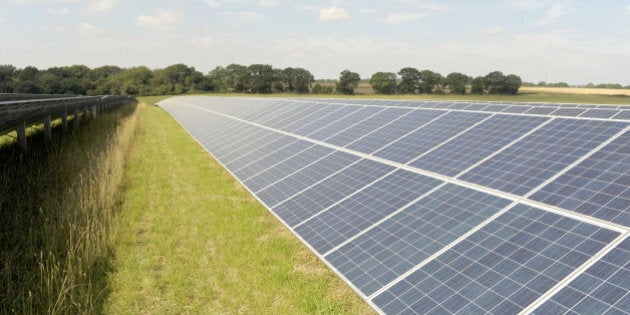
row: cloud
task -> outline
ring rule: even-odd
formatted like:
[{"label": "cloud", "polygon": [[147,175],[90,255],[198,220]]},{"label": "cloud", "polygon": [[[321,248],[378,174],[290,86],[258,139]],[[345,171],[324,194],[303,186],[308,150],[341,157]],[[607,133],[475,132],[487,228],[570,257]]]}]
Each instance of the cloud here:
[{"label": "cloud", "polygon": [[334,7],[330,7],[326,8],[320,10],[319,15],[319,20],[322,21],[348,20],[352,18],[351,17],[350,15],[345,9],[332,6]]},{"label": "cloud", "polygon": [[69,9],[66,7],[62,7],[60,8],[47,8],[45,11],[49,14],[57,16],[65,15],[69,13]]},{"label": "cloud", "polygon": [[204,0],[204,1],[208,6],[212,8],[216,8],[220,6],[220,5],[217,1],[213,0]]},{"label": "cloud", "polygon": [[253,11],[241,11],[239,12],[227,12],[221,13],[221,15],[227,17],[229,20],[231,27],[237,27],[241,25],[246,24],[252,23],[260,20],[265,17]]},{"label": "cloud", "polygon": [[258,3],[259,6],[266,7],[272,7],[277,5],[277,2],[273,0],[259,0]]},{"label": "cloud", "polygon": [[112,11],[119,8],[121,4],[119,0],[99,0],[95,1],[91,1],[87,4],[86,11],[92,13],[104,13]]},{"label": "cloud", "polygon": [[504,30],[502,27],[496,26],[498,27],[494,27],[482,29],[479,32],[479,34],[486,37],[496,37],[500,36],[504,34]]},{"label": "cloud", "polygon": [[427,14],[416,12],[417,13],[407,12],[396,12],[388,15],[387,20],[386,18],[386,23],[391,24],[397,24],[410,22],[419,20],[425,17],[426,15]]},{"label": "cloud", "polygon": [[545,5],[545,1],[543,0],[507,0],[503,1],[507,4],[507,6],[513,9],[527,11],[539,9],[543,8]]},{"label": "cloud", "polygon": [[141,15],[135,18],[134,23],[135,26],[159,31],[174,31],[178,29],[182,26],[184,20],[184,16],[183,12],[179,9],[174,10],[172,9],[159,9],[154,12],[154,15]]},{"label": "cloud", "polygon": [[80,0],[9,0],[9,2],[15,5],[35,5],[51,3],[76,3],[82,1]]},{"label": "cloud", "polygon": [[538,26],[550,24],[555,23],[559,19],[564,16],[571,14],[573,11],[573,7],[564,2],[557,2],[552,5],[545,13],[543,17],[534,22],[533,26]]},{"label": "cloud", "polygon": [[377,12],[377,10],[376,9],[368,8],[363,8],[359,10],[359,14],[365,14],[363,15],[373,14]]},{"label": "cloud", "polygon": [[630,5],[627,5],[625,8],[626,13],[629,14],[630,14]]},{"label": "cloud", "polygon": [[306,11],[314,11],[318,9],[318,7],[313,5],[296,5],[298,6],[294,6],[294,8],[299,10]]},{"label": "cloud", "polygon": [[411,7],[423,10],[437,12],[446,11],[450,8],[448,6],[441,4],[428,1],[408,0],[390,0],[393,2],[405,5],[407,7]]}]

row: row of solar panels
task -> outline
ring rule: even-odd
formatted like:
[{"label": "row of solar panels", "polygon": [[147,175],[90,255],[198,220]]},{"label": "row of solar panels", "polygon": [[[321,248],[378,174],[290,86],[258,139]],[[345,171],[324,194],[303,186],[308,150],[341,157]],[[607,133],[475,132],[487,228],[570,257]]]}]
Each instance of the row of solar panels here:
[{"label": "row of solar panels", "polygon": [[[422,108],[434,108],[458,110],[488,112],[518,113],[522,113],[530,115],[547,115],[563,117],[574,117],[616,119],[630,119],[630,109],[625,105],[571,104],[537,103],[497,102],[446,101],[426,101],[418,100],[414,101],[406,100],[370,100],[340,99],[327,99],[330,101],[341,104],[352,104]],[[308,99],[311,101],[318,102],[322,102],[322,99]]]},{"label": "row of solar panels", "polygon": [[[558,310],[628,312],[630,240],[626,239],[629,225],[630,185],[629,122],[548,117],[387,106],[336,104],[335,99],[324,103],[300,100],[201,98],[173,98],[159,104],[176,119],[282,221],[377,309],[389,313],[409,311],[421,313],[511,313],[538,308],[542,312]],[[618,293],[599,297],[599,290],[612,288]],[[600,276],[600,266],[606,265],[607,275]],[[579,276],[567,286],[567,279]]]}]

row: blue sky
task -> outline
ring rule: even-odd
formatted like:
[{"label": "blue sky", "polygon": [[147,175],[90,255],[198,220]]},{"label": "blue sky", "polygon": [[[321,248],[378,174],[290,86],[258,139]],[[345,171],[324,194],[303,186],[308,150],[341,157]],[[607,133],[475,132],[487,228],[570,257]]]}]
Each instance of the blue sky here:
[{"label": "blue sky", "polygon": [[279,68],[291,66],[307,68],[318,78],[336,78],[342,70],[349,69],[368,79],[376,71],[396,72],[406,66],[437,71],[444,75],[455,71],[474,76],[483,75],[495,70],[520,75],[524,81],[567,82],[571,84],[602,83],[619,83],[630,86],[630,1],[586,1],[568,0],[420,1],[402,0],[372,1],[200,0],[175,1],[157,0],[0,0],[0,64],[12,64],[19,67],[30,65],[40,68],[78,64],[94,67],[110,64],[126,67],[144,65],[153,68],[162,68],[175,63],[184,63],[206,73],[215,67],[236,63],[242,64],[267,63]]}]

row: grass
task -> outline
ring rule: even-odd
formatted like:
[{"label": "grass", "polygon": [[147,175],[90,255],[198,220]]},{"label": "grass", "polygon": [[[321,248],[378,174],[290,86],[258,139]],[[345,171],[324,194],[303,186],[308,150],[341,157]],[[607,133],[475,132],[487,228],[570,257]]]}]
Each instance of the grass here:
[{"label": "grass", "polygon": [[[140,133],[127,168],[128,179],[123,195],[124,202],[111,245],[115,249],[116,257],[110,280],[111,295],[107,298],[105,309],[106,313],[269,313],[313,314],[320,313],[372,313],[372,309],[320,261],[273,216],[238,183],[160,107],[149,106],[143,116]],[[160,98],[146,98],[141,101],[151,104]]]},{"label": "grass", "polygon": [[45,143],[40,127],[29,128],[29,151],[23,154],[11,136],[1,138],[0,158],[3,162],[0,166],[0,254],[2,260],[0,267],[0,313],[98,313],[102,307],[102,297],[107,291],[106,275],[110,266],[111,253],[107,247],[107,238],[118,202],[118,192],[122,184],[124,165],[138,116],[133,104],[101,115],[98,119],[85,122],[79,129],[70,133],[63,133],[58,125],[53,131],[52,143]]}]

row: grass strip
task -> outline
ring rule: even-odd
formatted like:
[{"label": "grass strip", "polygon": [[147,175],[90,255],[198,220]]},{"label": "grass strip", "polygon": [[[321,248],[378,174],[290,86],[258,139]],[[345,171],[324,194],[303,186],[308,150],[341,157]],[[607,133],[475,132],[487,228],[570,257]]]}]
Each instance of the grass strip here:
[{"label": "grass strip", "polygon": [[[369,306],[318,259],[175,122],[165,111],[155,106],[148,106],[143,116],[140,133],[127,168],[127,182],[123,195],[123,204],[112,244],[116,257],[110,277],[111,294],[107,299],[105,311],[112,314],[129,313],[274,313],[308,314],[325,313],[374,313]],[[152,104],[160,98],[145,98],[140,100]]]}]

